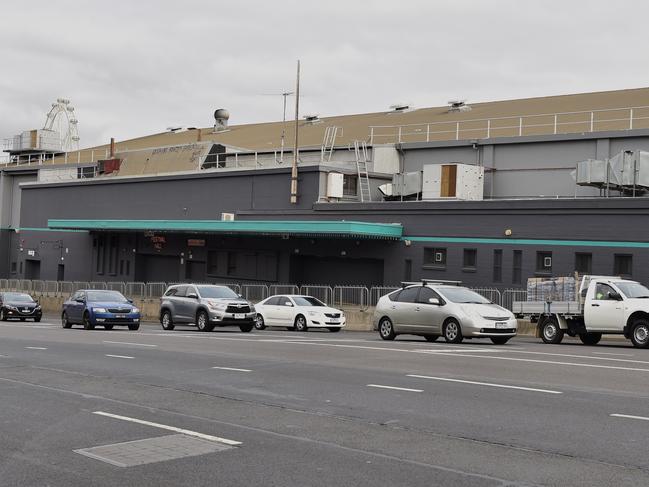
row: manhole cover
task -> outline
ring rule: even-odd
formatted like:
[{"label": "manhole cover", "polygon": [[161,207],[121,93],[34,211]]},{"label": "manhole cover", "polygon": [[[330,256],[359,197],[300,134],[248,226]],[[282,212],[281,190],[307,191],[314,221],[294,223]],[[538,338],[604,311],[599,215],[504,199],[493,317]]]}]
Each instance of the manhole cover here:
[{"label": "manhole cover", "polygon": [[231,449],[231,446],[226,445],[181,434],[172,435],[112,444],[77,450],[74,450],[76,453],[120,467],[128,467],[218,452]]}]

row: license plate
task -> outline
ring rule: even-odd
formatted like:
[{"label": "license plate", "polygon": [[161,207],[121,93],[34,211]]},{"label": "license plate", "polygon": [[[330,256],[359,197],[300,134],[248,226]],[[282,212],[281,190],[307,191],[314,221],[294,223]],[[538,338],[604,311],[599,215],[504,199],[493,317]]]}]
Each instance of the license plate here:
[{"label": "license plate", "polygon": [[508,323],[504,322],[496,322],[495,325],[496,329],[505,329],[509,328],[509,327]]},{"label": "license plate", "polygon": [[118,314],[117,313],[116,318],[125,318],[128,316],[124,314]]},{"label": "license plate", "polygon": [[330,321],[332,323],[339,323],[340,321],[340,319],[336,318],[331,318]]},{"label": "license plate", "polygon": [[24,313],[29,313],[30,311],[30,309],[28,308],[26,308],[22,310]]},{"label": "license plate", "polygon": [[243,313],[236,313],[238,314],[234,314],[234,318],[237,319],[245,319],[246,315]]}]

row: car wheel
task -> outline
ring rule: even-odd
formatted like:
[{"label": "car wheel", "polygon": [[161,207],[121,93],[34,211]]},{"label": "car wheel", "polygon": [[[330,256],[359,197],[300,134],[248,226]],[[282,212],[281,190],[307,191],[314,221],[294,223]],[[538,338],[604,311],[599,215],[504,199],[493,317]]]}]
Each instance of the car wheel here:
[{"label": "car wheel", "polygon": [[72,323],[69,320],[66,312],[64,312],[63,311],[61,320],[62,326],[62,328],[66,329],[70,329],[72,327]]},{"label": "car wheel", "polygon": [[83,326],[85,330],[94,330],[95,327],[90,320],[89,315],[86,311],[83,316]]},{"label": "car wheel", "polygon": [[255,326],[256,325],[250,324],[243,324],[239,326],[241,332],[246,333],[250,333]]},{"label": "car wheel", "polygon": [[173,323],[172,319],[171,314],[168,310],[165,310],[162,315],[160,320],[161,324],[163,330],[165,330],[169,331],[174,330],[175,326]]},{"label": "car wheel", "polygon": [[335,333],[341,331],[341,327],[328,327],[328,330],[333,333]]},{"label": "car wheel", "polygon": [[554,344],[560,344],[564,336],[564,331],[560,328],[556,318],[552,317],[547,319],[542,323],[540,332],[543,343]]},{"label": "car wheel", "polygon": [[128,324],[128,329],[131,331],[135,331],[139,330],[140,324],[138,323],[131,323],[133,324]]},{"label": "car wheel", "polygon": [[7,317],[6,311],[3,307],[1,310],[0,308],[0,320],[3,321],[7,321],[8,318]]},{"label": "car wheel", "polygon": [[631,340],[634,346],[638,348],[645,348],[649,347],[649,322],[644,319],[639,319],[634,322],[632,331],[631,336]]},{"label": "car wheel", "polygon": [[390,319],[385,317],[380,320],[379,327],[379,331],[380,337],[384,340],[393,340],[396,336],[393,325]]},{"label": "car wheel", "polygon": [[425,340],[428,342],[435,342],[439,337],[439,335],[431,334],[427,335],[424,335]]},{"label": "car wheel", "polygon": [[512,337],[492,337],[490,338],[492,342],[493,343],[497,345],[503,345],[507,343],[510,339]]},{"label": "car wheel", "polygon": [[34,318],[34,322],[39,322],[41,321],[41,317],[36,317],[38,318]]},{"label": "car wheel", "polygon": [[600,341],[602,337],[602,333],[583,333],[578,335],[580,339],[584,345],[595,345]]},{"label": "car wheel", "polygon": [[462,343],[463,337],[460,325],[457,321],[451,319],[444,324],[443,330],[443,334],[445,339],[447,343]]},{"label": "car wheel", "polygon": [[206,312],[201,310],[197,313],[196,322],[197,327],[199,331],[204,332],[208,332],[212,331],[213,327],[209,322],[209,318]]},{"label": "car wheel", "polygon": [[264,330],[266,327],[263,316],[262,315],[258,313],[255,318],[255,323],[254,325],[255,329],[260,330]]},{"label": "car wheel", "polygon": [[295,320],[295,329],[300,332],[306,332],[308,328],[306,318],[302,315],[298,315]]}]

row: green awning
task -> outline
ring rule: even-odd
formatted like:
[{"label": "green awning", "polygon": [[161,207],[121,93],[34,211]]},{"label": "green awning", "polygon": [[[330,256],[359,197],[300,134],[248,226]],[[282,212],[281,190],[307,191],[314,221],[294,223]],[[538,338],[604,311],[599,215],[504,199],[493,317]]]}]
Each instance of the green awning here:
[{"label": "green awning", "polygon": [[266,220],[262,221],[248,220],[223,221],[219,220],[94,220],[50,219],[47,226],[51,229],[82,230],[95,231],[144,231],[167,232],[204,233],[262,235],[316,236],[325,236],[339,238],[365,238],[398,240],[402,237],[403,228],[401,224],[393,224],[351,221],[310,221],[288,220]]}]

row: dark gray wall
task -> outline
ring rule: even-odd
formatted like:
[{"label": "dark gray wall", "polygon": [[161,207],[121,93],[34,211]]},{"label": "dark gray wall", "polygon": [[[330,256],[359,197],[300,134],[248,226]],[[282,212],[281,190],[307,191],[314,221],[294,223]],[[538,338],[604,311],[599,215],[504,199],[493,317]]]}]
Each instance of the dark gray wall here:
[{"label": "dark gray wall", "polygon": [[612,156],[623,150],[649,150],[649,130],[633,130],[626,133],[616,132],[490,139],[403,144],[405,172],[421,170],[425,164],[436,164],[458,162],[469,164],[482,164],[485,168],[485,198],[506,198],[547,196],[578,197],[599,196],[599,189],[577,186],[571,172],[575,170],[577,162],[591,158],[604,159]]}]

